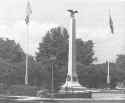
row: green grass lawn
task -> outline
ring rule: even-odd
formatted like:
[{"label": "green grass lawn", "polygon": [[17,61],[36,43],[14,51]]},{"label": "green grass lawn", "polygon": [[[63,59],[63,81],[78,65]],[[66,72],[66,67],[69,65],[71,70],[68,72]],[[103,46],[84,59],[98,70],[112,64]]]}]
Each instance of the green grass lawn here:
[{"label": "green grass lawn", "polygon": [[39,88],[35,86],[23,85],[12,85],[7,87],[3,85],[4,86],[0,86],[0,94],[9,95],[19,95],[32,96],[36,96],[36,94],[39,89]]}]

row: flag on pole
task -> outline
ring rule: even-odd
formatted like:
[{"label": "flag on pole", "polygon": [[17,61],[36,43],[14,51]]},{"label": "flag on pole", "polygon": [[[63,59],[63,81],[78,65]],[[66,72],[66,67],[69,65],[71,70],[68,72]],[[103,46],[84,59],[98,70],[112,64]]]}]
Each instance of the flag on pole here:
[{"label": "flag on pole", "polygon": [[29,24],[30,20],[30,15],[32,14],[31,5],[29,1],[27,1],[26,14],[25,20],[26,24]]},{"label": "flag on pole", "polygon": [[111,31],[112,34],[114,34],[114,32],[113,21],[111,15],[109,15],[109,24]]}]

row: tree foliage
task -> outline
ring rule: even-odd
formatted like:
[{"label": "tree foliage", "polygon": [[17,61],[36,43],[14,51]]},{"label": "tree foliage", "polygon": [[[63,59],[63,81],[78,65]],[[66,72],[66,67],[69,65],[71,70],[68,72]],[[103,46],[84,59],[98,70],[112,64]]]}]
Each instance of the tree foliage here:
[{"label": "tree foliage", "polygon": [[[68,40],[69,36],[67,31],[64,27],[63,32],[60,27],[56,27],[58,28],[53,28],[49,31],[46,34],[42,41],[40,42],[37,54],[36,55],[36,60],[44,65],[46,70],[47,68],[50,73],[51,76],[51,72],[52,64],[54,64],[54,79],[55,83],[57,83],[56,87],[58,87],[57,85],[63,84],[62,83],[62,82],[64,83],[66,76],[67,69],[68,65]],[[95,60],[94,55],[93,46],[94,46],[92,41],[87,41],[85,42],[80,39],[76,39],[76,50],[77,62],[78,64],[82,64],[86,65],[93,64],[91,63]],[[51,60],[49,59],[53,56],[56,57],[56,60]]]},{"label": "tree foliage", "polygon": [[[62,32],[62,28],[58,27],[54,28],[47,32],[43,39],[39,44],[38,53],[37,51],[35,61],[33,57],[29,55],[28,73],[29,81],[29,85],[33,85],[46,88],[51,90],[52,74],[52,67],[54,70],[53,74],[54,78],[54,88],[57,89],[65,82],[66,74],[67,76],[68,60],[68,40],[69,36],[68,31],[64,28]],[[93,61],[97,59],[94,56],[94,51],[93,49],[94,45],[92,41],[91,40],[87,41],[83,41],[82,39],[76,39],[76,50],[77,72],[79,80],[80,83],[84,86],[92,88],[104,88],[108,85],[106,84],[107,72],[107,63],[97,64],[93,64]],[[0,83],[4,83],[8,85],[17,84],[24,84],[25,76],[25,54],[19,44],[17,44],[14,40],[4,39],[0,38]],[[111,84],[110,82],[111,87],[115,87],[116,86],[118,82],[124,82],[125,78],[125,55],[118,55],[117,60],[116,58],[116,63],[110,63],[110,68]],[[52,58],[55,57],[54,59]]]},{"label": "tree foliage", "polygon": [[[37,55],[36,59],[38,60],[36,61],[42,61],[42,62],[48,59],[52,56],[55,56],[56,57],[56,61],[59,62],[60,65],[64,65],[66,64],[67,66],[68,56],[68,33],[66,29],[63,30],[63,34],[62,34],[60,29],[62,28],[58,27],[56,28],[54,28],[47,32],[47,33],[43,39],[43,40],[44,41],[40,42],[37,54],[35,55]],[[76,49],[77,61],[81,63],[82,64],[90,65],[88,64],[90,64],[95,60],[94,55],[93,46],[94,46],[92,41],[88,40],[90,41],[85,42],[80,39],[76,39]]]},{"label": "tree foliage", "polygon": [[94,56],[93,46],[94,46],[92,41],[90,40],[85,42],[80,39],[77,39],[76,42],[76,48],[77,58],[77,62],[81,63],[82,64],[88,65],[92,63],[93,63],[94,59],[95,61],[96,59]]},{"label": "tree foliage", "polygon": [[[0,68],[1,66],[0,70],[1,76],[0,75],[1,83],[5,83],[9,85],[15,83],[19,83],[21,80],[18,78],[15,78],[18,76],[19,78],[19,74],[21,74],[21,72],[18,72],[24,68],[18,69],[20,65],[25,59],[25,55],[22,49],[19,44],[18,44],[13,40],[0,38]],[[23,75],[21,77],[25,78],[23,76]]]},{"label": "tree foliage", "polygon": [[16,44],[14,40],[5,39],[5,40],[1,38],[0,39],[0,57],[9,62],[19,62],[23,60],[24,58],[24,53],[22,49],[19,44]]}]

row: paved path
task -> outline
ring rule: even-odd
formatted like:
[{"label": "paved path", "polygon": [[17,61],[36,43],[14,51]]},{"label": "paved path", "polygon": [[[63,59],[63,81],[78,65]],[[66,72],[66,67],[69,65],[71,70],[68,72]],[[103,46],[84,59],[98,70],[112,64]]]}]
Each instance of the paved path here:
[{"label": "paved path", "polygon": [[16,101],[16,103],[23,102],[27,103],[30,102],[28,103],[33,102],[38,102],[39,103],[41,100],[41,102],[44,101],[48,101],[50,103],[55,101],[61,103],[73,103],[73,101],[76,103],[125,103],[125,98],[123,97],[116,97],[112,98],[114,97],[104,98],[106,97],[98,98],[89,98],[91,99],[87,98],[64,98],[66,99],[62,98],[43,98],[37,97],[23,96],[14,96],[0,95],[0,101],[5,101],[3,100],[8,101]]}]

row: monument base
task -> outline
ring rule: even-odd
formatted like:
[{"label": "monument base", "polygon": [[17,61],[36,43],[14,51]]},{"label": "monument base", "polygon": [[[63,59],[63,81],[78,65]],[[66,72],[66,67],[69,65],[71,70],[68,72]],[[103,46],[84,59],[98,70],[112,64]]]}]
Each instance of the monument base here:
[{"label": "monument base", "polygon": [[92,95],[90,91],[87,91],[87,88],[82,86],[78,81],[65,81],[67,82],[63,85],[62,85],[60,90],[59,91],[58,95],[55,97],[60,98],[91,98]]},{"label": "monument base", "polygon": [[78,81],[66,81],[64,85],[61,86],[60,92],[81,92],[86,90],[87,88],[82,86]]}]

